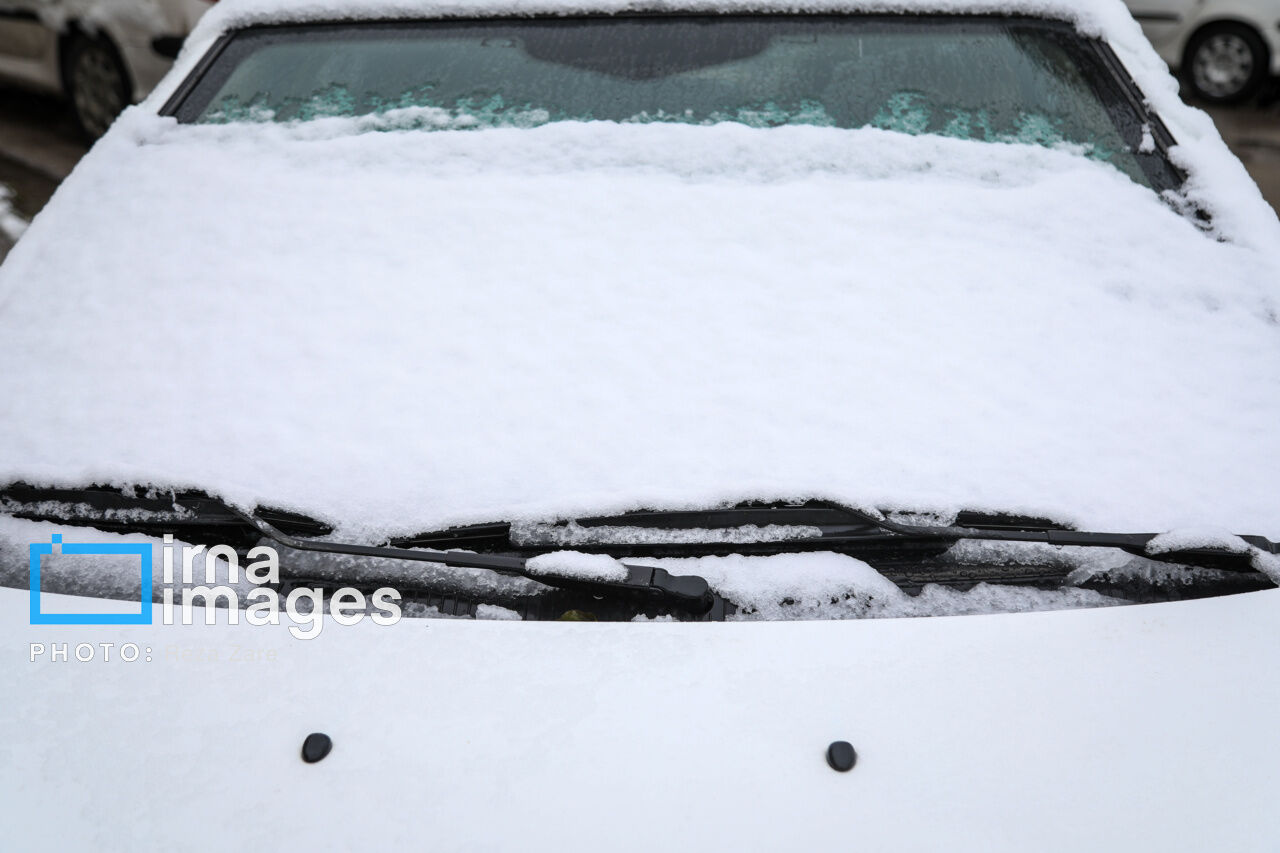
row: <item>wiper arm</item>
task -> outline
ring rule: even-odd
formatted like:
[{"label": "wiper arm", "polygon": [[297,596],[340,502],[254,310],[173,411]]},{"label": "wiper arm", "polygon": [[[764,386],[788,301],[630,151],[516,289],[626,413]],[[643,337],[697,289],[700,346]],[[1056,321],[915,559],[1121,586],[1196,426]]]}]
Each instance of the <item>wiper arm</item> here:
[{"label": "wiper arm", "polygon": [[702,577],[673,575],[663,569],[624,562],[626,578],[600,579],[529,570],[526,556],[478,553],[394,546],[373,546],[309,538],[280,529],[285,526],[312,535],[326,535],[332,528],[308,518],[278,510],[258,508],[252,515],[198,492],[135,496],[112,489],[43,489],[16,485],[0,488],[0,512],[20,518],[91,526],[116,532],[171,533],[179,537],[196,532],[200,538],[247,543],[246,534],[254,534],[291,550],[351,556],[436,563],[451,567],[485,570],[507,575],[527,578],[548,586],[603,596],[630,598],[653,605],[680,609],[713,620],[725,618],[727,604]]},{"label": "wiper arm", "polygon": [[621,579],[601,579],[563,576],[528,570],[526,557],[384,546],[373,546],[308,539],[287,534],[260,518],[226,507],[246,523],[255,527],[264,537],[290,549],[333,554],[437,563],[456,568],[482,569],[508,575],[524,577],[551,586],[602,595],[608,594],[643,599],[655,604],[677,607],[697,615],[711,614],[718,609],[720,618],[724,615],[725,602],[713,592],[705,579],[694,575],[676,576],[661,568],[623,563],[628,575]]}]

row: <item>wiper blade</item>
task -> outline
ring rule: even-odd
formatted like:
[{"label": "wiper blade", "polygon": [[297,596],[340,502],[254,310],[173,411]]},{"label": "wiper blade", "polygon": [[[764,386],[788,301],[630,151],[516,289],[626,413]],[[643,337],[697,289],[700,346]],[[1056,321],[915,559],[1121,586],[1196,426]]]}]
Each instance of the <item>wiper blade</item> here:
[{"label": "wiper blade", "polygon": [[[884,521],[881,526],[907,539],[920,538],[946,541],[973,540],[997,542],[1041,543],[1057,546],[1117,549],[1155,561],[1230,571],[1253,571],[1255,567],[1251,554],[1247,551],[1207,547],[1153,550],[1150,546],[1161,534],[1149,533],[1118,533],[1078,531],[1055,526],[1048,527],[1020,526],[1015,527],[954,525],[937,527],[905,525]],[[1238,539],[1266,554],[1280,554],[1280,544],[1256,535],[1235,535]]]},{"label": "wiper blade", "polygon": [[[845,553],[875,564],[915,562],[936,557],[961,540],[1032,543],[1065,546],[1119,549],[1148,559],[1191,566],[1244,572],[1254,570],[1249,553],[1211,548],[1152,551],[1148,547],[1159,533],[1106,533],[1073,530],[1046,519],[962,511],[950,525],[905,523],[836,504],[809,501],[803,504],[751,504],[702,510],[637,511],[611,516],[591,516],[544,527],[544,538],[519,538],[511,525],[501,523],[467,526],[395,540],[393,544],[409,547],[436,547],[515,548],[532,553],[554,548],[583,546],[602,553],[670,557],[719,554],[771,554],[818,550]],[[758,539],[709,536],[701,540],[671,535],[679,531],[711,532],[727,528],[755,528],[761,535]],[[1280,545],[1261,536],[1242,535],[1237,538],[1265,553],[1280,554]],[[609,538],[608,533],[623,528],[629,531],[652,531],[666,536],[627,536],[625,541]],[[572,524],[576,541],[566,534]],[[765,535],[779,530],[783,535]]]},{"label": "wiper blade", "polygon": [[[114,489],[42,489],[19,485],[0,488],[0,512],[19,518],[83,525],[119,532],[171,533],[177,537],[247,541],[264,538],[291,550],[339,555],[436,563],[452,567],[484,570],[534,580],[547,586],[605,596],[630,598],[655,606],[674,607],[711,620],[724,619],[728,605],[701,576],[675,576],[661,568],[624,562],[626,578],[602,579],[562,575],[527,569],[528,557],[394,546],[374,546],[309,538],[305,535],[327,535],[332,529],[319,522],[286,511],[260,508],[249,514],[199,492],[133,496]],[[195,531],[200,537],[186,536]],[[285,531],[285,525],[298,533]]]}]

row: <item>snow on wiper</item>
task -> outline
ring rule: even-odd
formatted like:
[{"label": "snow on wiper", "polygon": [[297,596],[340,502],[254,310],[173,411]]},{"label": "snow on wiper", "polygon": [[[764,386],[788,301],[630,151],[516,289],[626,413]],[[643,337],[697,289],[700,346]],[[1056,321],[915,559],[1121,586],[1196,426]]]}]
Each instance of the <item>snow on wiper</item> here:
[{"label": "snow on wiper", "polygon": [[[499,522],[471,525],[395,539],[379,546],[331,541],[328,525],[295,513],[260,507],[247,514],[197,492],[132,494],[100,489],[59,490],[0,487],[0,512],[20,517],[87,525],[121,532],[170,533],[185,541],[241,542],[245,548],[264,538],[291,552],[290,562],[313,577],[335,580],[397,571],[399,581],[443,590],[448,578],[424,565],[483,570],[458,595],[517,603],[536,597],[533,592],[494,587],[500,576],[614,601],[629,600],[651,608],[669,607],[698,618],[718,620],[735,611],[729,586],[707,584],[711,565],[690,566],[696,573],[643,564],[665,558],[738,555],[751,557],[828,551],[859,559],[909,594],[937,583],[963,590],[986,582],[1048,589],[1082,581],[1115,590],[1163,588],[1173,595],[1244,591],[1280,582],[1280,546],[1264,538],[1222,532],[1104,533],[1073,530],[1047,519],[967,512],[951,516],[897,512],[886,514],[827,503],[749,504],[705,510],[646,511],[545,522]],[[543,608],[525,611],[547,613],[562,602],[546,600]],[[1153,568],[1167,563],[1176,574],[1166,577]]]},{"label": "snow on wiper", "polygon": [[883,514],[826,503],[811,502],[791,505],[745,505],[702,510],[642,511],[557,521],[499,523],[461,527],[396,540],[394,544],[418,547],[512,547],[523,550],[586,547],[613,555],[676,557],[727,554],[770,554],[822,550],[848,554],[878,565],[933,559],[960,541],[1023,543],[1076,548],[1117,549],[1146,559],[1225,571],[1259,571],[1280,580],[1280,545],[1260,536],[1219,533],[1216,538],[1176,536],[1169,533],[1111,533],[1073,530],[1048,520],[1015,515],[962,512],[949,520],[926,514]]},{"label": "snow on wiper", "polygon": [[[616,564],[611,571],[586,572],[581,570],[581,563],[570,560],[560,563],[544,561],[529,565],[538,558],[384,546],[372,546],[303,538],[287,534],[260,518],[232,509],[248,523],[254,525],[265,538],[295,550],[345,555],[436,563],[457,568],[483,569],[503,574],[525,577],[558,588],[583,591],[596,595],[612,595],[645,600],[653,604],[677,607],[697,615],[717,613],[723,617],[725,604],[711,589],[706,580],[696,576],[674,576],[662,569],[611,560]],[[557,572],[558,566],[571,570]]]},{"label": "snow on wiper", "polygon": [[510,524],[509,538],[512,544],[527,547],[570,547],[606,544],[621,545],[702,544],[710,543],[743,544],[777,542],[822,537],[822,528],[811,525],[747,524],[733,527],[697,528],[612,525],[585,526],[576,520],[565,523],[517,522]]},{"label": "snow on wiper", "polygon": [[1161,533],[1118,533],[1079,531],[1056,527],[999,529],[953,525],[939,528],[900,526],[899,531],[904,536],[939,536],[995,542],[1045,543],[1052,546],[1087,548],[1112,548],[1151,560],[1204,568],[1238,572],[1259,571],[1280,584],[1280,544],[1258,535],[1238,535],[1216,530],[1211,537],[1194,530],[1190,536],[1181,531]]},{"label": "snow on wiper", "polygon": [[[605,596],[632,599],[654,606],[671,607],[715,620],[724,618],[727,606],[702,577],[672,575],[661,568],[625,563],[605,556],[609,569],[584,570],[581,553],[557,560],[551,555],[535,560],[519,555],[484,554],[405,547],[364,545],[311,537],[306,533],[325,535],[332,529],[307,517],[262,507],[249,514],[214,498],[196,492],[131,494],[113,489],[42,489],[18,485],[0,488],[0,512],[23,519],[89,526],[119,532],[136,532],[158,535],[169,533],[181,538],[219,538],[231,544],[264,539],[289,550],[353,557],[434,563],[456,568],[477,569],[534,580],[547,586]],[[309,528],[302,535],[281,528]]]}]

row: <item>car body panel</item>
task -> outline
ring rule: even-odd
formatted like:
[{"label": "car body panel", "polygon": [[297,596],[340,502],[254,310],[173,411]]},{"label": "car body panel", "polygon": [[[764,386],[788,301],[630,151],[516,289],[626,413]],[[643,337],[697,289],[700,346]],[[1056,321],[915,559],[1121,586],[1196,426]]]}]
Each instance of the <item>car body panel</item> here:
[{"label": "car body panel", "polygon": [[[226,849],[251,838],[256,847],[637,850],[664,848],[947,850],[1271,850],[1280,829],[1273,793],[1280,782],[1280,681],[1280,590],[1192,602],[1048,613],[915,619],[723,625],[534,623],[405,619],[393,626],[329,624],[315,640],[295,640],[280,628],[224,625],[160,625],[108,628],[26,625],[27,591],[0,588],[6,702],[0,702],[0,775],[10,842],[18,849]],[[152,659],[78,662],[77,643],[138,643]],[[854,744],[859,762],[846,776],[827,768],[823,752],[836,739]],[[333,753],[315,766],[299,760],[302,739],[315,730],[333,738]],[[71,644],[68,661],[29,660],[32,642]]]}]

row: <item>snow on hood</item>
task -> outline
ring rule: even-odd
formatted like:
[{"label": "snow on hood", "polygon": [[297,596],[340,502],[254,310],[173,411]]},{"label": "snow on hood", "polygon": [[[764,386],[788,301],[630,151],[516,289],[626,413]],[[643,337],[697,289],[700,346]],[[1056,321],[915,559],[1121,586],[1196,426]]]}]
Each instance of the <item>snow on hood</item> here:
[{"label": "snow on hood", "polygon": [[84,160],[0,270],[0,396],[0,479],[46,483],[150,483],[204,488],[234,501],[292,507],[335,522],[343,535],[373,538],[462,522],[695,505],[743,499],[819,497],[878,508],[1000,508],[1045,513],[1097,529],[1159,530],[1201,524],[1275,537],[1280,447],[1280,328],[1275,255],[1212,239],[1112,168],[1063,151],[865,130],[588,123],[474,132],[351,133],[341,120],[298,127],[180,126],[135,109]]},{"label": "snow on hood", "polygon": [[[63,625],[27,625],[27,590],[0,588],[0,640],[8,652],[0,714],[6,850],[189,849],[335,850],[368,849],[535,850],[954,850],[960,852],[1119,850],[1224,850],[1269,853],[1280,828],[1274,800],[1280,741],[1266,722],[1280,705],[1280,682],[1265,675],[1280,666],[1280,590],[1160,605],[1012,616],[727,625],[403,620],[394,627],[333,625],[313,640],[293,640],[284,626],[218,625],[154,625],[109,626],[70,631]],[[822,754],[836,738],[855,744],[859,764],[847,776],[830,771]],[[311,730],[333,736],[333,753],[316,766],[297,755]],[[92,639],[93,663],[51,661],[55,647]],[[127,643],[148,649],[136,663],[119,660]],[[63,598],[69,609],[97,603]]]},{"label": "snow on hood", "polygon": [[[27,625],[27,591],[0,588],[0,639],[8,653],[0,715],[7,850],[345,850],[380,849],[651,851],[657,849],[949,851],[1211,850],[1272,851],[1280,826],[1274,794],[1280,739],[1271,734],[1280,697],[1280,634],[1280,590],[1169,604],[1010,616],[735,625],[488,622],[406,619],[393,627],[332,625],[311,641],[294,641],[283,626],[215,624],[173,625],[68,627]],[[831,772],[823,754],[836,738],[855,745],[859,765],[848,775]],[[334,751],[318,765],[302,763],[298,750],[309,731],[330,735]],[[53,661],[53,648],[92,640],[93,663]],[[127,643],[147,650],[134,664],[119,658]],[[94,603],[62,598],[74,610]]]}]

